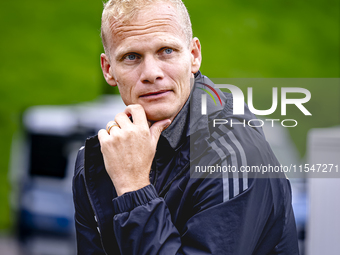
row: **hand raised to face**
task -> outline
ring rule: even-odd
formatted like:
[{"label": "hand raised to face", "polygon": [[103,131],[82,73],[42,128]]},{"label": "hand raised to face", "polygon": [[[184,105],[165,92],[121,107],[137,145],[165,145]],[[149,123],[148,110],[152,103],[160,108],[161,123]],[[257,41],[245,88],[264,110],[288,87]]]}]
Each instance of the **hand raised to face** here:
[{"label": "hand raised to face", "polygon": [[[106,130],[102,129],[98,132],[98,136],[100,143],[106,170],[112,181],[119,196],[127,192],[134,191],[144,187],[150,184],[149,177],[152,161],[156,152],[156,148],[161,132],[167,128],[171,122],[168,118],[154,123],[149,127],[145,112],[142,106],[136,104],[127,106],[124,112],[120,113],[115,116],[115,122],[119,125],[114,125],[111,129],[109,134]],[[133,123],[128,117],[132,115]]]}]

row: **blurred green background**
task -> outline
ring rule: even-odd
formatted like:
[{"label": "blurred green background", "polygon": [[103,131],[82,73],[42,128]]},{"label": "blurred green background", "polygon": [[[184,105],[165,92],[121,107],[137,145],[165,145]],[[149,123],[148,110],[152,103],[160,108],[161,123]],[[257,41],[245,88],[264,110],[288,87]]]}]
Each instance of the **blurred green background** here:
[{"label": "blurred green background", "polygon": [[[72,104],[94,99],[103,93],[108,93],[112,88],[105,84],[101,73],[99,55],[102,51],[100,36],[100,20],[102,8],[102,1],[96,0],[89,1],[71,0],[48,1],[36,0],[28,1],[0,1],[0,60],[0,141],[0,230],[9,230],[13,223],[8,202],[10,187],[8,180],[8,173],[12,135],[21,130],[21,116],[23,111],[33,105],[43,105]],[[202,73],[212,78],[340,78],[340,55],[339,0],[316,0],[304,1],[282,0],[273,1],[231,0],[208,1],[198,0],[185,0],[192,19],[194,35],[200,39],[202,45],[203,63],[201,69]],[[305,153],[306,134],[309,128],[339,125],[339,83],[335,82],[330,91],[321,85],[313,85],[312,98],[307,107],[311,112],[321,109],[333,109],[334,113],[318,114],[323,119],[317,122],[307,120],[291,133],[301,155]]]}]

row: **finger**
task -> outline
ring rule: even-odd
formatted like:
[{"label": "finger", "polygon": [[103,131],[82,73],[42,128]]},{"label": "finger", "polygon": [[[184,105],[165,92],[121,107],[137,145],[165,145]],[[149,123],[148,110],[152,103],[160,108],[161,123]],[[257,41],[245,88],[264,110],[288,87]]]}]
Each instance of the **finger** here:
[{"label": "finger", "polygon": [[122,129],[118,126],[116,125],[112,127],[109,134],[109,135],[113,136],[111,135],[116,134],[120,132],[121,130]]},{"label": "finger", "polygon": [[132,116],[133,122],[134,124],[139,125],[148,125],[146,115],[144,109],[141,105],[137,104],[133,104],[135,105],[130,105],[126,108],[124,112],[129,116],[130,115]]},{"label": "finger", "polygon": [[109,136],[108,132],[104,129],[100,129],[98,132],[98,137],[99,141],[102,141],[108,138]]},{"label": "finger", "polygon": [[157,144],[157,143],[162,132],[171,124],[171,120],[170,119],[166,119],[154,123],[150,128],[151,137],[152,137],[154,143]]},{"label": "finger", "polygon": [[126,128],[130,125],[132,125],[132,123],[128,116],[125,112],[121,112],[123,113],[119,113],[115,116],[115,120],[119,125],[122,129]]},{"label": "finger", "polygon": [[109,121],[106,126],[106,130],[109,135],[111,130],[111,129],[116,126],[116,127],[120,128],[119,124],[115,121]]}]

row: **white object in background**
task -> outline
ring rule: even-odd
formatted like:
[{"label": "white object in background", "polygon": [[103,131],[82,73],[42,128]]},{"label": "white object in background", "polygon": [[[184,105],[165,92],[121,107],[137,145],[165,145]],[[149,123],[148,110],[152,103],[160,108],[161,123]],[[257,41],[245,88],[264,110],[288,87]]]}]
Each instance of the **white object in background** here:
[{"label": "white object in background", "polygon": [[[333,255],[339,255],[340,243],[339,239],[340,235],[340,178],[310,178],[308,181],[308,189],[310,209],[306,235],[307,247],[307,255],[318,255],[322,254]],[[307,163],[312,164],[332,164],[340,166],[340,127],[335,127],[333,128],[313,129],[308,133],[307,156]],[[331,171],[335,171],[334,167]],[[324,172],[325,176],[328,174]]]}]

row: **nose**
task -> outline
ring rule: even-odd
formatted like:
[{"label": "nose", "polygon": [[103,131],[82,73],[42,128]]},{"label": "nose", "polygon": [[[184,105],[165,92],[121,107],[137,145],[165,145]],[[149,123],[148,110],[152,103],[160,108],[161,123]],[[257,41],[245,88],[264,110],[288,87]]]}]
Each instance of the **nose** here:
[{"label": "nose", "polygon": [[157,59],[153,56],[147,55],[149,56],[145,56],[141,67],[142,69],[140,79],[141,77],[141,82],[146,83],[154,84],[157,80],[160,80],[164,78],[164,74],[161,67],[161,61]]}]

